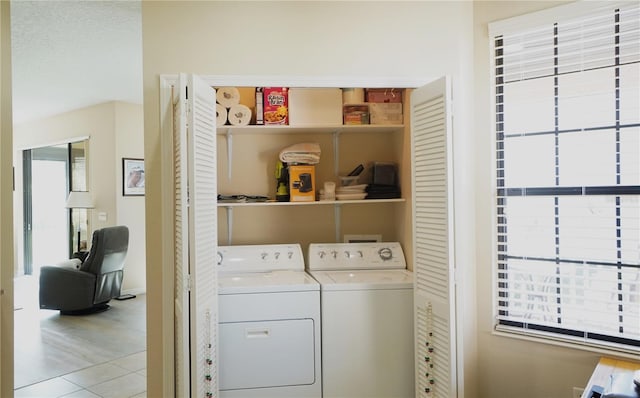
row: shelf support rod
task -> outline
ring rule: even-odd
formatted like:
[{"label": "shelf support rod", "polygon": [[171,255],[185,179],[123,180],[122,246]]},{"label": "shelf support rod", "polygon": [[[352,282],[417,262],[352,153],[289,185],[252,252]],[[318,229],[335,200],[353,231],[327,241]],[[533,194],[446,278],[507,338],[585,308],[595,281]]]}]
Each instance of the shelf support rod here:
[{"label": "shelf support rod", "polygon": [[335,236],[335,242],[337,243],[341,242],[340,238],[341,228],[341,205],[336,203],[334,206],[334,214]]},{"label": "shelf support rod", "polygon": [[341,131],[337,130],[333,132],[333,148],[334,154],[333,152],[334,158],[334,173],[337,178],[339,171],[339,140],[340,132]]},{"label": "shelf support rod", "polygon": [[226,206],[227,218],[227,245],[231,245],[232,243],[232,238],[233,218],[233,208],[230,206]]},{"label": "shelf support rod", "polygon": [[228,170],[228,179],[231,180],[232,176],[232,154],[233,156],[232,147],[232,131],[229,127],[226,132],[227,146],[227,156],[228,160],[227,164]]}]

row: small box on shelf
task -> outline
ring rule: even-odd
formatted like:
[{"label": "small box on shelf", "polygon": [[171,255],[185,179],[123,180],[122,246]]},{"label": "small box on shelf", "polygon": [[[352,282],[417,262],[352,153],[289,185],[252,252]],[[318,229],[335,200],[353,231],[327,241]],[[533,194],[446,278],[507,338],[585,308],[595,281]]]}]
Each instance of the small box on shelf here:
[{"label": "small box on shelf", "polygon": [[315,165],[289,165],[289,180],[290,202],[306,202],[315,201],[316,194],[315,183]]},{"label": "small box on shelf", "polygon": [[370,120],[371,124],[403,124],[403,110],[402,103],[370,103],[369,106],[370,116]]},{"label": "small box on shelf", "polygon": [[343,105],[343,124],[348,125],[365,125],[370,123],[369,104],[350,104],[348,105]]}]

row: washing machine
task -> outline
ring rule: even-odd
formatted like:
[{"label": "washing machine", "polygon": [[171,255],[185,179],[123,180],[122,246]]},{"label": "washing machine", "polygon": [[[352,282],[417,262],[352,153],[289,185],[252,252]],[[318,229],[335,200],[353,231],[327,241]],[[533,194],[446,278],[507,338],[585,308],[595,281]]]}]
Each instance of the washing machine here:
[{"label": "washing machine", "polygon": [[305,270],[304,259],[300,245],[295,244],[270,245],[218,246],[219,320],[219,383],[220,397],[301,398],[321,398],[321,389],[320,335],[321,331],[319,284]]},{"label": "washing machine", "polygon": [[372,243],[312,243],[308,248],[307,270],[320,284],[322,331],[322,377],[324,398],[391,398],[414,398],[413,275],[407,268],[401,245],[397,242],[376,242]]}]

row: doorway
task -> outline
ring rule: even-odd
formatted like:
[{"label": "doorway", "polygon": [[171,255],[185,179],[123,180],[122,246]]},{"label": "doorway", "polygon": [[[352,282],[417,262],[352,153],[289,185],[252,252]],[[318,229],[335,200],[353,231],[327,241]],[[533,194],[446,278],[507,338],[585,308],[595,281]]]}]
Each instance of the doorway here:
[{"label": "doorway", "polygon": [[86,209],[66,209],[66,201],[69,191],[85,191],[87,186],[86,153],[87,140],[76,142],[24,150],[22,154],[23,166],[23,265],[17,275],[38,275],[40,266],[49,263],[63,260],[70,257],[74,247],[87,247],[88,222]]}]

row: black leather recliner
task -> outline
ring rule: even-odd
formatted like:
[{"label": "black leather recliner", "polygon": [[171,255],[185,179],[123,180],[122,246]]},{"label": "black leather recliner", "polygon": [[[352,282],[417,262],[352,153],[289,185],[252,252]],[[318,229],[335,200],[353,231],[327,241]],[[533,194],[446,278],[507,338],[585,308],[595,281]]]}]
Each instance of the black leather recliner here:
[{"label": "black leather recliner", "polygon": [[104,228],[94,231],[90,251],[85,260],[73,259],[57,265],[41,267],[39,283],[39,296],[40,308],[58,310],[63,314],[77,315],[102,311],[109,308],[107,303],[113,298],[120,296],[123,275],[124,261],[128,250],[129,230],[125,225]]}]

